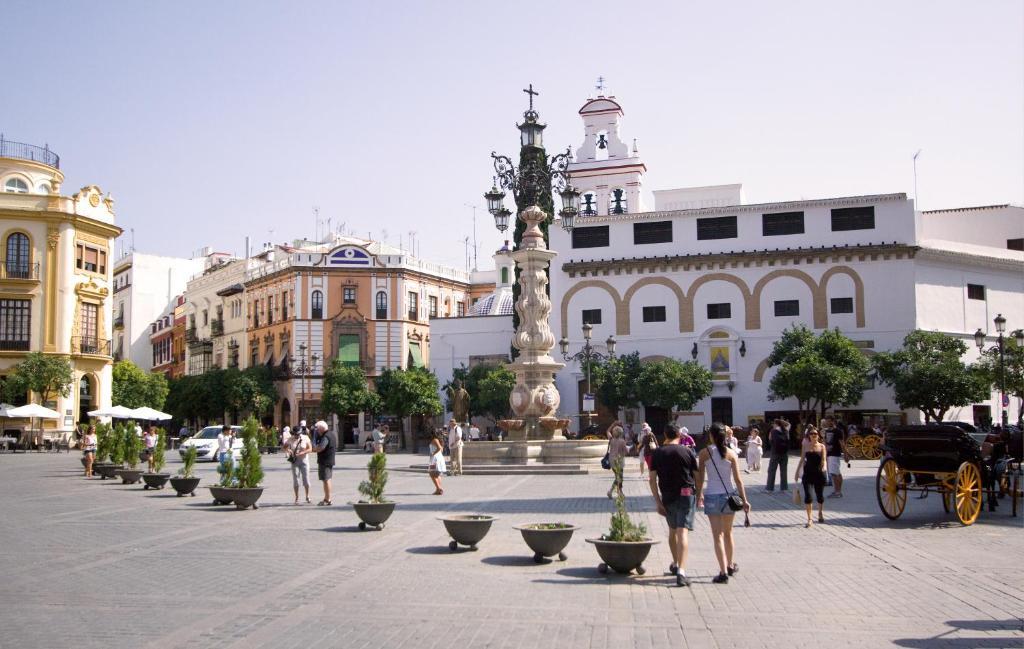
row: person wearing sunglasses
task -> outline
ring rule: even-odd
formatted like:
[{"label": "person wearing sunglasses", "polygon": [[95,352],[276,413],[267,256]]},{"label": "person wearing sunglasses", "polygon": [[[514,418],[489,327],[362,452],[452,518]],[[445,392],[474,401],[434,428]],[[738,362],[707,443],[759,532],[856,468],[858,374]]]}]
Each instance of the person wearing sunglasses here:
[{"label": "person wearing sunglasses", "polygon": [[812,501],[811,492],[813,488],[818,507],[818,522],[823,523],[824,488],[826,481],[826,452],[825,445],[821,443],[819,430],[810,425],[805,432],[806,436],[802,443],[801,456],[796,471],[794,479],[800,482],[804,493],[804,501],[807,519],[804,528],[812,527]]}]

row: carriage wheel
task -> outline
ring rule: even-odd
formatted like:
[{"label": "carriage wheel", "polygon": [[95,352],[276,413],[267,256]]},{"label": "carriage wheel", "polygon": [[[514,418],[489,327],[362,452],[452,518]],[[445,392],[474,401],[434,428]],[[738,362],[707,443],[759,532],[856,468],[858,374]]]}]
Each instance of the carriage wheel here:
[{"label": "carriage wheel", "polygon": [[864,457],[864,448],[863,446],[864,440],[863,436],[856,435],[849,438],[846,443],[846,449],[852,460],[853,459],[860,459]]},{"label": "carriage wheel", "polygon": [[872,460],[876,460],[880,459],[882,455],[881,442],[881,437],[877,435],[869,435],[864,438],[864,441],[862,448],[863,454],[866,459]]},{"label": "carriage wheel", "polygon": [[955,509],[958,518],[963,525],[970,525],[974,523],[980,513],[982,505],[982,489],[980,472],[975,464],[965,461],[960,467],[956,475]]},{"label": "carriage wheel", "polygon": [[907,498],[905,474],[898,466],[895,460],[888,458],[879,467],[876,478],[876,492],[878,501],[883,514],[891,520],[897,519],[902,513],[905,507]]}]

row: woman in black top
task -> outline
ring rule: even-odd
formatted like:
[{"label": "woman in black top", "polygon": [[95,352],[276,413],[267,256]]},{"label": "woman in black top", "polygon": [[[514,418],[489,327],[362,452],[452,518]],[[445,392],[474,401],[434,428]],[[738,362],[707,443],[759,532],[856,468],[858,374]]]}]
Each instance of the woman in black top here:
[{"label": "woman in black top", "polygon": [[826,448],[820,441],[820,434],[815,427],[809,426],[805,432],[807,436],[802,443],[801,456],[795,475],[795,481],[801,481],[804,493],[804,500],[807,518],[805,529],[812,526],[812,508],[811,489],[813,487],[818,506],[818,522],[824,522],[823,511],[826,464]]}]

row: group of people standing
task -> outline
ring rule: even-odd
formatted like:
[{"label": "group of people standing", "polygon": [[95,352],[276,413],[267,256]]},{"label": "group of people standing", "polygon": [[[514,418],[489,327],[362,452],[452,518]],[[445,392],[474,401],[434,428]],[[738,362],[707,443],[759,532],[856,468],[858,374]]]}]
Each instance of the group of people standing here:
[{"label": "group of people standing", "polygon": [[338,445],[338,437],[325,421],[317,421],[310,431],[306,426],[306,421],[302,420],[294,430],[287,426],[282,431],[285,456],[291,467],[295,504],[299,504],[299,489],[300,481],[305,491],[305,503],[311,503],[309,492],[309,456],[315,453],[317,457],[318,479],[322,482],[324,498],[316,504],[322,506],[332,505],[332,479]]},{"label": "group of people standing", "polygon": [[[435,488],[433,495],[443,495],[444,491],[441,482],[441,475],[458,476],[463,474],[463,448],[466,442],[480,441],[480,430],[475,424],[471,424],[467,427],[459,423],[454,417],[448,421],[447,428],[434,431],[430,439],[428,473]],[[445,458],[446,441],[451,466],[449,468]]]},{"label": "group of people standing", "polygon": [[[85,461],[84,472],[84,477],[89,478],[93,477],[93,467],[98,446],[98,438],[95,425],[90,423],[78,441],[83,451],[83,457]],[[135,434],[141,437],[143,444],[143,448],[141,458],[147,462],[147,470],[152,473],[155,469],[155,449],[160,437],[153,425],[147,424],[143,427],[136,425]]]}]

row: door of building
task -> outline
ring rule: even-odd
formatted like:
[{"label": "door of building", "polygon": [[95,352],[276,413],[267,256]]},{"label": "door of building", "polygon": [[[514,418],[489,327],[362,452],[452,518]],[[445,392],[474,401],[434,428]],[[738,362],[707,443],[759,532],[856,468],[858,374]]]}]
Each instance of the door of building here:
[{"label": "door of building", "polygon": [[[666,426],[669,422],[669,411],[664,408],[652,406],[645,406],[644,410],[645,416],[645,420],[658,439],[662,438]],[[634,426],[634,433],[639,438],[640,431],[639,426]]]},{"label": "door of building", "polygon": [[733,422],[733,406],[731,397],[711,397],[711,411],[713,423],[721,423],[732,426]]}]

